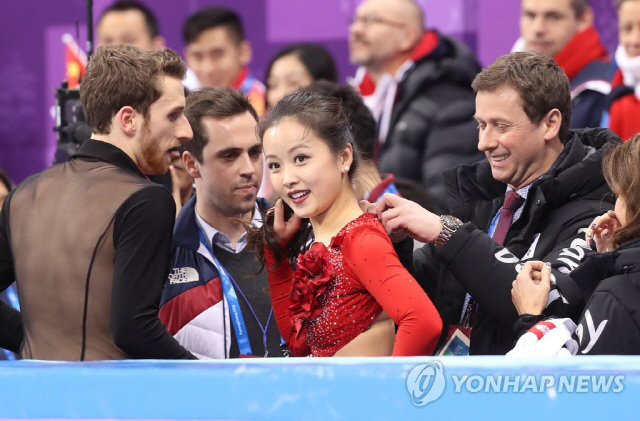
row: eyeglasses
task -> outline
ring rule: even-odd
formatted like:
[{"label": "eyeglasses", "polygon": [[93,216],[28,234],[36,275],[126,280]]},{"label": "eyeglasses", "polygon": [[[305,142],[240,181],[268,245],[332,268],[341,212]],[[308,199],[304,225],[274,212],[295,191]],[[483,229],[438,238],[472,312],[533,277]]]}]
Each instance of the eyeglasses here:
[{"label": "eyeglasses", "polygon": [[362,24],[364,27],[368,27],[374,24],[382,24],[387,25],[398,28],[405,26],[403,23],[397,22],[380,17],[373,13],[369,13],[361,16],[355,16],[350,19],[349,24],[352,25],[358,22]]}]

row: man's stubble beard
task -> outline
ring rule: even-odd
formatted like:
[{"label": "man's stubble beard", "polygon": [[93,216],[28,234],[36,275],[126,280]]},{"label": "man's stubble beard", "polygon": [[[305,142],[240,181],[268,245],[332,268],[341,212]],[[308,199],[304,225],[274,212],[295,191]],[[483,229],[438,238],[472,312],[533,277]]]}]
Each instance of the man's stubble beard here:
[{"label": "man's stubble beard", "polygon": [[158,146],[151,137],[151,133],[146,123],[145,124],[141,140],[141,150],[142,156],[148,168],[144,169],[145,172],[155,175],[165,175],[169,169],[169,158],[164,152],[160,151]]}]

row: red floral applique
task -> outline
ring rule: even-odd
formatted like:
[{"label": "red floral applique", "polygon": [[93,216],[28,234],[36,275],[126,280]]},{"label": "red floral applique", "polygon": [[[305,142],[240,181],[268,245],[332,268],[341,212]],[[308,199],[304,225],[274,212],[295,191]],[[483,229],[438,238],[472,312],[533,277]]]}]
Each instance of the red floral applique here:
[{"label": "red floral applique", "polygon": [[297,261],[297,269],[294,273],[292,287],[290,294],[290,300],[294,303],[287,308],[290,318],[294,321],[293,326],[296,339],[304,338],[306,334],[307,321],[311,320],[319,316],[323,308],[317,299],[326,291],[327,284],[331,277],[331,271],[327,260],[329,251],[322,243],[316,242],[304,254],[300,254]]},{"label": "red floral applique", "polygon": [[335,236],[331,239],[330,247],[333,248],[338,248],[344,240],[346,233],[345,227]]}]

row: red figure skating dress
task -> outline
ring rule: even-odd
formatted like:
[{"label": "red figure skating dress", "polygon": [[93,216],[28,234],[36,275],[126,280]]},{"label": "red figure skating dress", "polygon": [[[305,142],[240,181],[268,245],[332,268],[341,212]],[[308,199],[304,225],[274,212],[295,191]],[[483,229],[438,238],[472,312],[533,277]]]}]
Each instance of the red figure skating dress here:
[{"label": "red figure skating dress", "polygon": [[270,249],[265,249],[270,289],[277,324],[284,339],[294,356],[312,355],[318,357],[331,356],[369,328],[384,309],[398,327],[392,355],[431,355],[442,329],[442,323],[437,311],[420,286],[401,264],[383,227],[373,214],[366,212],[348,224],[332,239],[328,248],[321,243],[314,243],[309,250],[298,258],[297,270],[294,272],[286,258],[276,267]]}]

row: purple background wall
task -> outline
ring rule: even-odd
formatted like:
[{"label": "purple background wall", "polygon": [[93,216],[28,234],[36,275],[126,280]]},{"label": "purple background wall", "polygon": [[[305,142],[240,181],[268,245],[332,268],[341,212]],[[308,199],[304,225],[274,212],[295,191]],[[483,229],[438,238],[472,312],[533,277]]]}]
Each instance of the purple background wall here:
[{"label": "purple background wall", "polygon": [[[0,164],[16,182],[50,165],[55,147],[55,137],[52,131],[54,123],[51,110],[54,104],[53,91],[64,77],[64,50],[61,38],[64,33],[76,34],[75,22],[79,22],[81,48],[85,49],[85,0],[4,2],[0,22]],[[245,22],[247,36],[253,45],[254,57],[250,67],[255,75],[262,79],[268,59],[286,43],[310,40],[322,43],[332,52],[338,64],[341,79],[353,74],[354,68],[348,63],[347,35],[348,21],[360,0],[142,0],[155,10],[168,46],[182,53],[183,45],[180,33],[182,23],[187,16],[200,8],[211,5],[222,5],[236,9]],[[518,35],[518,18],[520,11],[520,2],[516,0],[419,0],[426,12],[427,25],[466,42],[478,55],[485,66],[499,56],[508,52]],[[591,0],[598,17],[596,23],[607,45],[611,50],[617,41],[615,14],[610,0]],[[113,0],[94,0],[94,17],[98,15]]]}]

